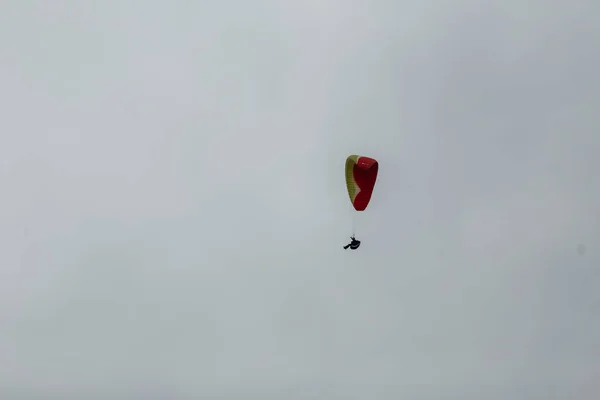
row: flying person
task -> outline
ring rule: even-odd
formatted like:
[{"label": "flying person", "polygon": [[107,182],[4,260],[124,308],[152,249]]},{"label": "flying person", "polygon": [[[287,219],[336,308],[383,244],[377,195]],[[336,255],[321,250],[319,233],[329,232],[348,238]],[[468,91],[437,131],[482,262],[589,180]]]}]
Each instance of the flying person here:
[{"label": "flying person", "polygon": [[352,236],[351,239],[351,243],[345,246],[344,245],[344,249],[348,249],[349,248],[353,250],[355,250],[359,247],[361,242],[357,240],[356,240],[354,236]]}]

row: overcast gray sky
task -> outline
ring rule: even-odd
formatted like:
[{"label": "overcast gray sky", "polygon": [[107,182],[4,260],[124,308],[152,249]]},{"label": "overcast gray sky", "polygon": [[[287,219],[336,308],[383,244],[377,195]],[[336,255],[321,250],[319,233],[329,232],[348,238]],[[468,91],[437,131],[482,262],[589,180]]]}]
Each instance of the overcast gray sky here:
[{"label": "overcast gray sky", "polygon": [[[6,0],[0,12],[0,236],[0,398],[11,399],[378,399],[597,399],[600,394],[600,181],[600,135],[600,4],[596,1],[357,1],[343,0],[275,1],[56,1]],[[356,221],[361,248],[355,252],[342,250],[352,230],[352,214],[344,184],[344,159],[355,152],[380,160],[380,175],[370,207]]]}]

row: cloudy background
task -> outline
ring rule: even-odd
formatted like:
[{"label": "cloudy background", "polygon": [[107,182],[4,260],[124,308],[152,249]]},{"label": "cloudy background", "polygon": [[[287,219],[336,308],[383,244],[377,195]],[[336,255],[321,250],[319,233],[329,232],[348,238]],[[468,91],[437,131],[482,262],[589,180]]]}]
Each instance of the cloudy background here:
[{"label": "cloudy background", "polygon": [[[593,1],[341,1],[78,1],[6,0],[0,11],[0,398],[5,399],[416,399],[597,399],[600,394],[600,191],[598,155],[600,118],[600,3]],[[370,208],[356,219],[360,250],[342,251],[352,230],[352,216],[342,176],[345,157],[358,152],[380,160],[380,176]]]}]

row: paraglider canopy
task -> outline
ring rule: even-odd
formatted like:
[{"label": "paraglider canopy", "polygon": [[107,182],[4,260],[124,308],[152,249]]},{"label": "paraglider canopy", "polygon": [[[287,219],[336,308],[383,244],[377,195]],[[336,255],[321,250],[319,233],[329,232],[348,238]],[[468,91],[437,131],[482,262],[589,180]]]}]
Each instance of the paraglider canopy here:
[{"label": "paraglider canopy", "polygon": [[345,171],[347,188],[351,203],[356,211],[364,211],[367,207],[370,201],[377,177],[379,164],[375,159],[368,157],[356,155],[350,155],[346,160],[346,164]]}]

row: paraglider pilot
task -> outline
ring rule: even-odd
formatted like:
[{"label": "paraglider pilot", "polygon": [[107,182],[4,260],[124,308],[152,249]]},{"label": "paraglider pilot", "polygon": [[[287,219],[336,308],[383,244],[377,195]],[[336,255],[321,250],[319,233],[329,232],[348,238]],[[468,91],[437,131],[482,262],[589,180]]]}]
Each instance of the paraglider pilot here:
[{"label": "paraglider pilot", "polygon": [[352,240],[351,243],[345,246],[344,245],[344,249],[348,249],[349,248],[353,250],[357,249],[360,245],[361,242],[357,240],[356,240],[354,236],[352,236],[351,239]]}]

